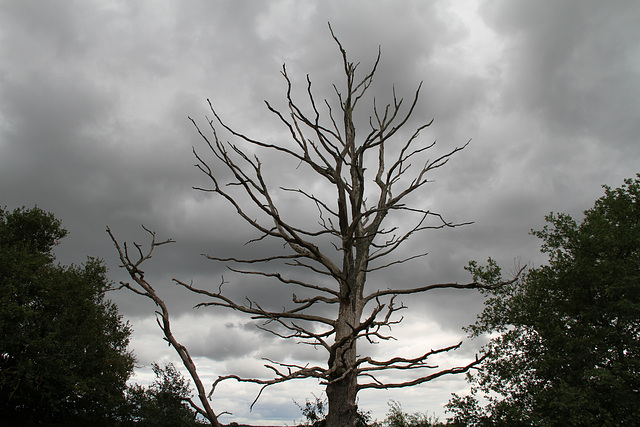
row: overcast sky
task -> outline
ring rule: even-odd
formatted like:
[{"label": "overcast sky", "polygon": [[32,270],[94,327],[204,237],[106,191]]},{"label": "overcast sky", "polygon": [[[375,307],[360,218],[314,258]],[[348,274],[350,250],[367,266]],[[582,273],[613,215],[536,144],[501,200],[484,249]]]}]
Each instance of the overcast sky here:
[{"label": "overcast sky", "polygon": [[[424,144],[438,140],[433,157],[472,140],[471,144],[431,177],[435,180],[415,198],[415,204],[441,213],[453,221],[474,221],[474,225],[420,235],[405,249],[430,256],[369,280],[374,288],[469,280],[463,268],[470,259],[496,258],[508,273],[518,264],[538,265],[546,260],[538,253],[539,242],[527,233],[542,226],[549,211],[569,213],[577,217],[602,194],[601,184],[616,187],[640,170],[640,4],[635,1],[347,1],[48,1],[0,0],[0,204],[9,208],[38,206],[57,215],[71,233],[57,250],[60,263],[82,263],[88,255],[104,258],[114,281],[125,279],[104,228],[108,225],[120,240],[145,242],[141,223],[178,243],[161,249],[144,271],[166,298],[173,313],[177,338],[190,348],[206,381],[230,373],[268,378],[269,372],[261,367],[260,357],[323,363],[327,357],[320,351],[285,343],[259,332],[248,318],[217,310],[192,310],[195,299],[171,284],[171,277],[217,287],[226,268],[203,259],[199,254],[240,255],[254,248],[243,243],[255,236],[221,199],[191,189],[207,182],[194,166],[192,147],[207,153],[188,116],[205,126],[209,99],[229,124],[246,134],[275,142],[286,141],[287,131],[265,107],[263,99],[282,107],[286,87],[279,72],[284,62],[297,88],[303,90],[305,74],[309,74],[319,99],[332,97],[331,84],[344,84],[340,54],[328,31],[328,20],[361,73],[370,68],[380,45],[383,57],[372,90],[379,104],[390,101],[394,84],[398,95],[409,99],[421,81],[425,83],[410,128],[434,119],[434,124],[420,135]],[[409,300],[404,323],[393,330],[399,341],[361,349],[378,356],[396,354],[410,356],[466,338],[460,327],[472,322],[483,305],[478,293],[443,292]],[[248,408],[258,388],[230,383],[222,386],[213,401],[214,409],[236,414],[220,420],[272,424],[290,423],[301,415],[291,400],[301,401],[321,391],[314,380],[269,388],[250,413]],[[176,361],[176,357],[161,339],[150,302],[122,290],[110,295],[135,330],[132,346],[140,361],[139,381],[149,381],[150,363]],[[406,410],[440,413],[451,392],[465,393],[463,378],[445,378],[413,389],[360,393],[360,406],[382,420],[388,399],[398,399]],[[252,283],[228,275],[230,292],[275,304],[290,300],[291,291],[272,283]],[[314,185],[307,172],[268,153],[259,153],[271,180],[291,185]],[[462,349],[439,363],[467,363],[479,344],[465,342]],[[293,215],[302,211],[294,198],[283,199],[283,211]],[[371,112],[369,104],[360,106],[365,117]]]}]

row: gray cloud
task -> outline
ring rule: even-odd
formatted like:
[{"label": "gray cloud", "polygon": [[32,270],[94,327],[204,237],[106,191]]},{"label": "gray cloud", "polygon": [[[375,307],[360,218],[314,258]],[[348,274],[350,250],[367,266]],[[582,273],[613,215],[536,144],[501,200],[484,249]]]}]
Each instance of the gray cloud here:
[{"label": "gray cloud", "polygon": [[[146,242],[141,223],[157,231],[160,238],[175,238],[177,243],[160,249],[144,270],[168,301],[176,319],[194,319],[180,330],[211,377],[240,369],[249,374],[265,375],[259,356],[321,362],[324,354],[305,346],[284,344],[221,310],[191,310],[199,300],[171,282],[173,277],[209,288],[218,286],[224,274],[226,292],[238,298],[249,296],[275,308],[290,303],[292,290],[269,281],[250,281],[199,255],[263,256],[282,249],[275,242],[244,243],[257,236],[224,201],[190,188],[207,185],[206,178],[193,167],[192,146],[210,159],[188,116],[206,128],[207,97],[229,124],[252,136],[287,144],[287,132],[262,104],[263,99],[285,109],[284,82],[279,72],[284,62],[295,84],[294,95],[304,104],[307,72],[318,99],[336,100],[331,84],[343,85],[339,53],[327,30],[328,20],[362,73],[372,66],[379,44],[383,55],[371,94],[379,104],[390,101],[392,87],[409,102],[419,82],[424,81],[420,101],[403,137],[434,117],[434,124],[421,134],[423,143],[438,141],[431,158],[473,139],[470,146],[431,176],[434,181],[413,202],[438,212],[455,221],[474,221],[474,225],[419,235],[398,255],[428,251],[428,257],[371,276],[371,289],[469,279],[462,268],[469,259],[496,258],[508,272],[515,265],[544,263],[529,229],[542,227],[544,215],[552,210],[579,216],[602,192],[600,184],[617,185],[637,172],[640,54],[636,27],[640,9],[634,2],[516,2],[500,0],[476,2],[406,2],[401,9],[393,2],[245,2],[167,1],[115,2],[6,2],[0,3],[0,203],[10,208],[37,205],[58,215],[71,233],[56,252],[61,263],[82,262],[87,254],[106,259],[113,281],[125,279],[104,229],[108,224],[120,240]],[[482,302],[478,294],[442,292],[405,301],[415,315],[393,331],[399,335],[398,347],[411,352],[464,337],[459,327],[472,321]],[[172,359],[151,317],[153,304],[120,290],[111,295],[137,331],[134,346],[144,362]],[[439,410],[451,392],[465,387],[460,380],[445,379],[414,392],[363,394],[361,404],[382,418],[387,398],[399,399],[407,410]],[[242,412],[240,401],[254,399],[244,388],[229,385],[238,398],[224,401],[247,421],[291,422],[284,416],[292,396],[303,402],[296,385],[265,399],[259,415]],[[269,152],[258,152],[273,185],[304,185],[321,195],[322,190],[309,172]],[[281,192],[282,212],[301,223],[315,214],[314,207]],[[478,345],[470,342],[460,354],[471,357]],[[370,108],[361,110],[360,122],[366,126]],[[417,333],[425,335],[415,348],[410,345]],[[373,350],[382,356],[386,350],[382,344]],[[408,217],[393,219],[406,226]],[[426,400],[437,407],[419,407]]]}]

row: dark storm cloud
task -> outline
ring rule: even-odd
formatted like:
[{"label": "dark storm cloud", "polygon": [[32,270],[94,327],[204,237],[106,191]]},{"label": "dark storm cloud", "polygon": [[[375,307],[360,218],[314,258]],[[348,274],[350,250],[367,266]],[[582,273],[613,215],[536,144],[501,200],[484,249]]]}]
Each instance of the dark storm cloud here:
[{"label": "dark storm cloud", "polygon": [[[236,373],[267,375],[256,357],[321,362],[326,355],[309,347],[285,344],[222,311],[208,308],[191,311],[199,299],[172,283],[172,277],[216,290],[225,275],[225,292],[239,299],[249,296],[273,308],[291,304],[293,289],[233,273],[199,255],[261,257],[283,250],[279,242],[244,243],[260,236],[237,217],[232,206],[209,194],[191,190],[191,186],[208,186],[206,178],[193,167],[192,146],[209,161],[213,159],[187,117],[207,128],[208,97],[225,121],[245,134],[271,142],[289,144],[288,131],[264,106],[263,99],[286,111],[285,83],[279,72],[286,62],[296,100],[307,109],[305,75],[310,74],[316,99],[336,102],[332,84],[343,87],[341,56],[327,29],[328,21],[362,74],[372,67],[380,44],[382,56],[377,75],[359,118],[359,135],[365,133],[373,95],[379,106],[391,101],[392,88],[409,103],[420,81],[424,82],[417,108],[398,144],[418,126],[435,118],[433,125],[421,133],[422,143],[439,142],[427,156],[434,158],[472,139],[471,144],[431,177],[434,181],[412,200],[417,206],[442,213],[449,221],[474,221],[473,225],[418,235],[397,256],[428,251],[429,256],[371,276],[371,290],[470,279],[462,267],[471,259],[496,258],[508,274],[519,264],[540,264],[539,243],[528,232],[543,225],[543,216],[552,210],[578,215],[602,194],[601,184],[617,186],[638,170],[640,101],[640,43],[636,35],[640,9],[634,2],[419,1],[339,2],[252,1],[28,2],[6,0],[0,6],[0,204],[9,208],[38,205],[57,214],[71,233],[57,251],[61,263],[82,262],[87,254],[106,258],[113,280],[125,279],[104,229],[108,224],[119,239],[144,243],[148,238],[141,223],[178,242],[160,249],[145,267],[146,274],[168,300],[181,335],[194,349],[208,376]],[[432,346],[453,344],[465,335],[459,327],[472,321],[482,302],[477,294],[444,291],[427,297],[406,299],[413,314],[392,331],[399,336],[398,348],[412,355]],[[119,290],[111,295],[136,329],[133,345],[145,363],[173,357],[159,337],[151,302]],[[274,187],[301,185],[317,194],[328,194],[307,170],[273,153],[256,150]],[[315,206],[274,189],[283,214],[300,224],[316,215]],[[277,396],[265,397],[263,414],[286,407],[300,389],[283,387]],[[446,402],[453,383],[444,381],[418,391]],[[392,395],[410,412],[424,409],[412,391]],[[383,408],[388,395],[366,393],[366,400]],[[238,415],[247,411],[236,398],[223,402]],[[246,390],[229,384],[233,395],[252,401]],[[381,357],[394,349],[381,344],[371,350]],[[468,343],[460,354],[471,357],[478,344]],[[389,218],[406,227],[411,218]],[[229,173],[216,164],[215,173],[223,177]],[[293,272],[298,278],[310,280],[302,270]]]},{"label": "dark storm cloud", "polygon": [[640,69],[637,59],[640,52],[637,39],[626,32],[640,17],[640,11],[634,2],[622,1],[608,3],[596,2],[495,2],[487,2],[483,10],[488,24],[505,37],[508,56],[504,65],[507,82],[502,102],[507,105],[519,105],[534,118],[542,120],[556,135],[570,138],[587,135],[621,143],[621,148],[636,145],[631,141],[621,141],[638,132],[638,106],[634,94],[640,90],[637,74]]}]

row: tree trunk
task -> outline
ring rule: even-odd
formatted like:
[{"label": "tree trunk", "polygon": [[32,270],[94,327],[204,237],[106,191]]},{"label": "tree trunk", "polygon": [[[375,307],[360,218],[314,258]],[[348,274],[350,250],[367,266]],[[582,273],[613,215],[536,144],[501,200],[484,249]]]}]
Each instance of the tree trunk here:
[{"label": "tree trunk", "polygon": [[329,403],[329,409],[326,421],[326,427],[348,427],[355,426],[357,413],[356,397],[357,391],[357,377],[354,371],[338,382],[327,385],[326,392]]},{"label": "tree trunk", "polygon": [[328,380],[341,379],[328,384],[326,390],[329,406],[326,427],[348,427],[355,426],[357,411],[356,399],[357,391],[357,375],[355,369],[347,373],[348,369],[354,367],[356,359],[356,341],[353,337],[353,327],[359,325],[360,311],[356,302],[358,293],[352,291],[344,298],[341,304],[336,328],[335,349],[328,361],[329,369],[334,371]]}]

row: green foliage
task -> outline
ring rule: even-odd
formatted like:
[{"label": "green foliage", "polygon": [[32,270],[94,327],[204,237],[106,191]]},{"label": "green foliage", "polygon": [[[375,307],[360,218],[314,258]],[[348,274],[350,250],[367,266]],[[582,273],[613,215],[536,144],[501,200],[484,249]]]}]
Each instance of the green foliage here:
[{"label": "green foliage", "polygon": [[[305,399],[305,404],[301,405],[294,401],[294,403],[301,411],[305,420],[297,426],[299,427],[324,427],[326,424],[326,413],[328,409],[328,401],[313,394],[313,400]],[[369,411],[365,412],[358,410],[356,417],[356,427],[379,427],[379,424],[373,421]]]},{"label": "green foliage", "polygon": [[132,418],[136,425],[143,426],[192,426],[199,425],[196,421],[196,412],[192,410],[188,402],[191,394],[189,381],[184,378],[171,363],[162,368],[155,362],[152,366],[156,379],[147,389],[137,384],[129,388],[127,392],[128,400],[131,406],[130,411]]},{"label": "green foliage", "polygon": [[[401,405],[397,402],[392,400],[388,402],[389,407],[389,411],[384,421],[381,423],[372,419],[370,412],[358,411],[356,427],[428,427],[443,426],[444,424],[440,422],[437,417],[418,412],[411,414],[403,412]],[[313,400],[306,399],[303,406],[294,401],[303,414],[305,421],[299,424],[298,427],[324,427],[326,424],[326,412],[328,408],[326,400],[313,395]]]},{"label": "green foliage", "polygon": [[122,418],[125,384],[133,369],[134,358],[127,350],[131,331],[118,314],[117,308],[103,296],[110,284],[106,277],[106,269],[102,261],[92,258],[80,266],[66,266],[54,265],[53,247],[68,233],[53,215],[36,208],[30,209],[21,208],[9,213],[0,207],[0,418],[7,422],[19,419],[21,425],[39,424],[60,425],[91,423],[111,424]]},{"label": "green foliage", "polygon": [[448,419],[447,425],[460,426],[486,426],[491,425],[491,421],[487,415],[487,411],[479,405],[478,401],[475,396],[471,395],[461,397],[452,392],[452,399],[445,406],[446,412],[453,412],[454,416]]},{"label": "green foliage", "polygon": [[52,252],[54,246],[69,233],[62,227],[61,223],[52,213],[46,212],[36,207],[32,209],[16,209],[11,213],[0,207],[0,241],[2,245],[2,256],[17,253],[31,257],[43,257],[51,262],[54,258]]},{"label": "green foliage", "polygon": [[305,399],[305,404],[301,405],[294,401],[294,403],[301,411],[303,416],[306,421],[298,425],[298,427],[307,427],[311,426],[316,427],[324,426],[324,421],[326,417],[327,403],[326,399],[323,399],[313,394],[313,400]]},{"label": "green foliage", "polygon": [[388,401],[389,411],[382,425],[390,427],[430,427],[444,425],[438,421],[437,417],[418,412],[412,414],[404,413],[399,402],[392,400]]},{"label": "green foliage", "polygon": [[474,399],[455,396],[447,408],[455,414],[453,420],[466,420],[466,425],[487,425],[489,417],[492,425],[632,425],[640,418],[640,174],[634,179],[627,179],[621,188],[613,189],[605,186],[605,195],[596,201],[593,207],[584,212],[584,219],[579,223],[567,214],[551,214],[546,217],[548,224],[541,230],[531,233],[543,240],[541,251],[549,256],[549,265],[531,269],[521,281],[493,292],[477,323],[469,329],[473,334],[498,333],[485,348],[489,353],[482,370],[472,379],[473,393],[482,392],[488,396],[489,404],[482,408]]}]

